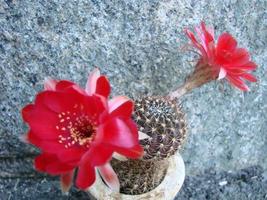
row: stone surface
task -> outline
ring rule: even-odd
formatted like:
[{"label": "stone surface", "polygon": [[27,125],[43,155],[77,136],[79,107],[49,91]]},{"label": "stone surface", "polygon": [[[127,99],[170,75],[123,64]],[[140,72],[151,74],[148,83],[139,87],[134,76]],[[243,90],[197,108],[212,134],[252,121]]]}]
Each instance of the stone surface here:
[{"label": "stone surface", "polygon": [[197,176],[187,177],[181,191],[179,193],[174,200],[186,199],[195,200],[215,199],[248,200],[263,200],[267,198],[267,180],[262,168],[258,166],[255,166],[244,169],[235,172],[231,171],[223,171],[219,173],[211,169],[207,170],[202,174]]},{"label": "stone surface", "polygon": [[0,191],[1,199],[6,200],[36,200],[34,199],[43,200],[52,199],[63,200],[67,200],[65,199],[72,200],[89,200],[94,198],[90,198],[88,194],[84,192],[78,191],[74,189],[70,191],[69,195],[65,195],[61,193],[60,189],[58,186],[58,181],[51,179],[47,179],[43,178],[45,179],[0,179]]},{"label": "stone surface", "polygon": [[[197,57],[193,52],[181,50],[187,42],[183,29],[187,27],[192,27],[204,19],[208,25],[214,25],[217,35],[224,31],[228,31],[236,37],[242,46],[248,48],[259,67],[255,74],[259,79],[258,83],[250,86],[251,92],[245,93],[232,89],[225,83],[223,89],[220,83],[211,83],[182,98],[183,105],[187,115],[189,130],[188,140],[182,152],[186,164],[187,174],[198,174],[211,167],[217,170],[233,170],[254,165],[261,165],[266,171],[267,167],[267,70],[266,66],[267,58],[266,42],[267,38],[267,25],[266,0],[255,0],[197,1],[193,0],[117,1],[102,1],[98,0],[86,1],[34,1],[0,0],[0,154],[1,158],[11,157],[11,159],[36,154],[36,150],[32,147],[21,143],[19,137],[28,130],[21,120],[20,111],[25,104],[33,100],[35,94],[42,89],[42,82],[45,76],[49,76],[61,79],[70,79],[84,85],[89,71],[95,66],[99,66],[103,72],[109,77],[113,88],[113,95],[122,94],[133,96],[148,94],[162,95],[168,93],[169,89],[177,87],[192,69],[192,62],[196,61]],[[16,172],[18,167],[10,169],[9,173]]]},{"label": "stone surface", "polygon": [[[254,166],[242,170],[229,172],[225,171],[217,172],[212,169],[207,170],[203,173],[197,176],[187,176],[184,184],[174,200],[212,200],[216,199],[247,200],[263,200],[267,198],[267,177],[262,168],[258,166]],[[94,200],[87,193],[79,191],[73,188],[71,190],[68,196],[62,194],[59,188],[59,181],[51,178],[44,178],[40,177],[38,178],[27,178],[29,179],[14,178],[0,179],[0,198],[6,200],[19,200],[17,199],[33,200],[37,199],[44,200],[48,199],[69,200]]]}]

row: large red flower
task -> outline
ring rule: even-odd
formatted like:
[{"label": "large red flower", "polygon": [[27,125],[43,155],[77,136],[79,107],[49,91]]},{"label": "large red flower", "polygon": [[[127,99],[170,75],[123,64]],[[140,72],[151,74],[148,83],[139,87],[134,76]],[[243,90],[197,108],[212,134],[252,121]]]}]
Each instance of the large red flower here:
[{"label": "large red flower", "polygon": [[133,110],[133,102],[126,97],[120,96],[107,100],[110,93],[110,86],[106,77],[101,75],[97,68],[90,75],[87,82],[85,91],[74,83],[66,80],[59,81],[48,79],[45,82],[45,90],[39,93],[36,97],[35,102],[24,107],[22,113],[24,121],[28,123],[30,129],[26,136],[27,140],[39,148],[42,152],[39,156],[35,158],[35,166],[37,170],[53,175],[61,175],[61,187],[65,192],[70,188],[75,168],[77,171],[76,185],[81,189],[86,189],[94,183],[95,179],[95,171],[97,168],[102,177],[111,188],[119,190],[118,178],[109,164],[112,154],[115,152],[134,159],[142,156],[143,150],[138,141],[138,132],[137,127],[131,118]]},{"label": "large red flower", "polygon": [[199,50],[201,54],[200,63],[203,64],[208,64],[207,66],[211,68],[213,74],[216,78],[221,79],[225,77],[232,85],[242,90],[247,91],[249,90],[248,86],[245,84],[244,80],[252,82],[256,82],[257,80],[254,76],[249,73],[256,68],[256,64],[250,60],[250,55],[246,49],[237,47],[237,41],[228,33],[224,33],[219,36],[217,44],[215,44],[214,36],[214,32],[212,28],[207,28],[203,21],[200,26],[195,28],[197,35],[199,40],[197,40],[194,34],[190,31],[186,29],[187,36],[191,39],[193,46]]}]

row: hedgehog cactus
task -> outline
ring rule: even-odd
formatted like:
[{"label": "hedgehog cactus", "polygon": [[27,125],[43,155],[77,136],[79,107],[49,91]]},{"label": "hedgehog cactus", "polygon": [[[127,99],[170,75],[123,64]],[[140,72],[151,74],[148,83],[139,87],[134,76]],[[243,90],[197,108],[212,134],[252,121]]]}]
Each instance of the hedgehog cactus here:
[{"label": "hedgehog cactus", "polygon": [[117,174],[120,181],[120,192],[124,194],[129,194],[133,195],[142,194],[152,190],[160,184],[164,178],[169,164],[167,159],[161,160],[153,160],[149,161],[139,160],[134,160],[120,161],[116,159],[112,159],[111,164],[113,168]]},{"label": "hedgehog cactus", "polygon": [[159,160],[170,157],[172,155],[180,148],[182,144],[185,139],[186,133],[186,125],[184,115],[182,111],[181,106],[175,102],[162,97],[146,97],[135,100],[135,106],[134,119],[139,127],[139,131],[148,136],[148,138],[142,139],[141,138],[140,143],[144,148],[144,153],[143,160],[149,160],[154,159]]},{"label": "hedgehog cactus", "polygon": [[163,97],[142,97],[135,100],[135,111],[133,117],[139,128],[139,135],[145,135],[146,137],[139,140],[144,149],[144,156],[138,160],[120,160],[114,159],[111,163],[119,178],[121,186],[119,191],[126,194],[139,194],[147,192],[159,185],[164,178],[168,167],[168,158],[176,153],[180,148],[186,137],[186,127],[185,118],[180,105],[176,102]]}]

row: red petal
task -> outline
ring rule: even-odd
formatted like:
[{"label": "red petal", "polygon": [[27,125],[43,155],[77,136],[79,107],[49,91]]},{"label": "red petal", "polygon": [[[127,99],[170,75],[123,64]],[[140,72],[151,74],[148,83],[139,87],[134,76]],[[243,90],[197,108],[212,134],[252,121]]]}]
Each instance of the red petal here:
[{"label": "red petal", "polygon": [[71,171],[71,172],[61,175],[60,180],[61,185],[61,189],[63,193],[67,193],[69,190],[72,184],[73,174],[74,176],[74,171]]},{"label": "red petal", "polygon": [[204,55],[205,57],[207,56],[206,53],[205,49],[203,48],[202,44],[199,43],[196,39],[193,33],[190,31],[186,29],[186,31],[185,29],[187,35],[192,42],[193,45],[198,49],[199,49],[203,57]]},{"label": "red petal", "polygon": [[251,82],[257,82],[257,81],[256,77],[250,74],[243,74],[242,77],[243,78]]},{"label": "red petal", "polygon": [[185,29],[185,31],[189,39],[191,39],[191,40],[194,45],[198,46],[199,44],[193,33],[189,30],[187,29]]},{"label": "red petal", "polygon": [[41,103],[39,104],[43,103],[48,108],[52,111],[59,113],[68,111],[73,110],[73,107],[77,104],[81,103],[83,100],[83,95],[82,95],[78,92],[73,90],[72,96],[71,94],[59,92],[47,91],[43,92],[37,95],[36,100],[36,104]]},{"label": "red petal", "polygon": [[227,76],[228,81],[234,86],[238,88],[243,91],[249,91],[249,89],[247,85],[240,79],[236,77]]},{"label": "red petal", "polygon": [[22,115],[23,119],[27,122],[34,133],[36,135],[38,135],[38,138],[52,139],[56,139],[58,135],[58,131],[56,129],[56,125],[58,120],[56,114],[47,109],[42,105],[33,105],[32,104],[25,106],[22,110]]},{"label": "red petal", "polygon": [[214,32],[213,28],[209,27],[210,28],[206,28],[206,26],[204,22],[202,21],[200,25],[203,33],[205,37],[205,39],[207,42],[208,43],[212,42],[213,40],[214,42]]},{"label": "red petal", "polygon": [[205,53],[204,55],[203,53],[201,54],[205,57],[212,58],[214,49],[214,39],[211,33],[208,32],[204,23],[205,22],[201,22],[201,23],[200,27],[195,27],[196,31],[201,42],[203,49],[204,47]]},{"label": "red petal", "polygon": [[32,113],[34,109],[34,105],[33,104],[29,104],[25,106],[21,111],[22,117],[24,121],[28,122],[31,117],[31,113]]},{"label": "red petal", "polygon": [[98,166],[102,165],[106,163],[111,159],[113,152],[112,148],[106,145],[105,146],[100,144],[101,145],[97,146],[92,145],[89,150],[89,151],[85,153],[82,159],[83,162],[86,162],[91,163],[91,166]]},{"label": "red petal", "polygon": [[59,175],[63,174],[68,173],[74,169],[74,166],[69,165],[66,163],[59,162],[55,162],[50,164],[46,166],[46,172],[52,175]]},{"label": "red petal", "polygon": [[[136,142],[135,146],[131,147],[133,148],[116,147],[115,150],[118,153],[130,158],[135,159],[139,158],[143,156],[143,148],[139,143],[139,139],[138,139],[134,142]],[[138,129],[136,124],[133,120],[129,119],[130,120],[125,121],[127,125],[131,130],[132,133],[138,132]],[[138,138],[138,135],[137,136]]]},{"label": "red petal", "polygon": [[57,161],[57,157],[56,156],[51,154],[44,153],[42,154],[41,154],[35,158],[34,162],[35,168],[39,171],[46,172],[46,169],[47,165],[51,164],[52,163]]},{"label": "red petal", "polygon": [[59,174],[70,172],[72,169],[73,171],[73,166],[67,165],[69,164],[59,162],[56,155],[52,154],[44,153],[35,158],[35,166],[37,170],[44,172],[46,172],[52,175],[61,175]]},{"label": "red petal", "polygon": [[25,138],[26,138],[27,141],[36,146],[39,146],[42,140],[35,134],[31,131],[29,131]]},{"label": "red petal", "polygon": [[100,76],[97,81],[96,88],[96,89],[95,93],[103,96],[107,98],[108,98],[109,95],[111,90],[110,85],[108,79],[104,76]]},{"label": "red petal", "polygon": [[63,91],[75,85],[76,85],[76,84],[70,81],[66,80],[61,80],[63,81],[59,81],[56,85],[56,90],[59,91]]},{"label": "red petal", "polygon": [[99,173],[100,171],[101,176],[107,185],[114,191],[119,192],[120,188],[120,185],[119,180],[115,172],[109,163],[107,164],[106,164],[102,166],[98,167]]},{"label": "red petal", "polygon": [[193,44],[196,48],[200,48],[201,46],[201,45],[197,40],[194,35],[190,30],[186,29],[185,31],[188,37],[192,42]]},{"label": "red petal", "polygon": [[229,59],[227,64],[225,65],[228,66],[236,66],[238,67],[244,65],[249,62],[250,58],[250,56],[247,50],[243,48],[239,48],[235,50]]},{"label": "red petal", "polygon": [[242,69],[237,68],[233,68],[229,69],[228,67],[227,72],[227,73],[233,76],[239,76],[243,74],[244,74],[244,70]]},{"label": "red petal", "polygon": [[59,143],[58,140],[48,140],[44,139],[40,141],[38,145],[39,148],[48,153],[57,154],[58,154],[62,151],[65,150],[64,144]]},{"label": "red petal", "polygon": [[138,144],[138,145],[135,146],[131,148],[121,148],[117,147],[116,146],[115,151],[118,153],[132,159],[137,159],[143,156],[144,151],[142,146]]},{"label": "red petal", "polygon": [[74,147],[66,149],[65,149],[58,154],[57,154],[59,159],[60,159],[61,162],[68,162],[66,163],[70,162],[75,163],[73,162],[78,162],[80,161],[82,157],[85,153],[87,149],[80,147]]},{"label": "red petal", "polygon": [[111,145],[114,146],[125,148],[131,148],[135,146],[138,142],[138,134],[137,130],[132,130],[126,122],[119,118],[114,118],[110,120],[103,126],[104,127],[99,129],[97,134],[101,137],[103,142]]},{"label": "red petal", "polygon": [[251,61],[239,67],[240,69],[245,70],[255,70],[257,66],[254,62]]},{"label": "red petal", "polygon": [[108,110],[107,101],[105,97],[99,96],[94,95],[92,96],[88,96],[84,97],[84,101],[83,106],[84,104],[85,108],[84,112],[88,114],[89,116],[93,116],[94,117],[96,121],[101,119],[99,117],[103,115],[108,114]]},{"label": "red petal", "polygon": [[[138,138],[139,134],[138,133],[138,128],[136,123],[130,118],[131,119],[125,120],[125,122],[127,125],[131,130],[132,134],[134,134],[134,136],[135,136]],[[135,135],[135,133],[136,133],[138,134]]]},{"label": "red petal", "polygon": [[77,176],[76,181],[76,186],[81,189],[84,190],[85,190],[92,185],[95,181],[95,171],[94,167],[91,166],[90,163],[84,163],[79,167]]},{"label": "red petal", "polygon": [[112,117],[119,116],[129,118],[131,117],[133,110],[133,106],[134,106],[132,101],[128,98],[124,96],[118,96],[116,97],[115,97],[108,102],[109,112],[112,116]]},{"label": "red petal", "polygon": [[217,52],[222,53],[225,51],[229,51],[232,52],[236,49],[237,45],[237,41],[228,33],[223,33],[219,36],[217,46]]},{"label": "red petal", "polygon": [[97,85],[97,81],[100,76],[100,72],[98,68],[95,68],[89,75],[86,85],[86,89],[85,89],[87,94],[89,95],[93,95],[96,91]]},{"label": "red petal", "polygon": [[212,33],[208,31],[204,22],[201,22],[201,26],[203,37],[204,35],[203,39],[205,44],[206,47],[207,45],[207,50],[210,50],[210,48],[209,48],[211,43],[214,43],[214,36],[213,38],[214,33],[212,31]]}]

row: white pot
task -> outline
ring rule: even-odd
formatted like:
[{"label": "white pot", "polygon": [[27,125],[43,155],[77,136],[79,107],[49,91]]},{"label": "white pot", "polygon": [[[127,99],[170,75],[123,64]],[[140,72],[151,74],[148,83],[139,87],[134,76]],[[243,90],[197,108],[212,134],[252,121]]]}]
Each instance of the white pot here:
[{"label": "white pot", "polygon": [[169,158],[169,166],[166,175],[161,184],[151,191],[143,194],[137,195],[128,195],[114,192],[107,187],[103,182],[101,178],[97,174],[96,180],[93,186],[89,190],[92,196],[93,196],[98,200],[173,200],[180,189],[184,181],[185,177],[185,167],[184,162],[180,154],[177,154]]}]

